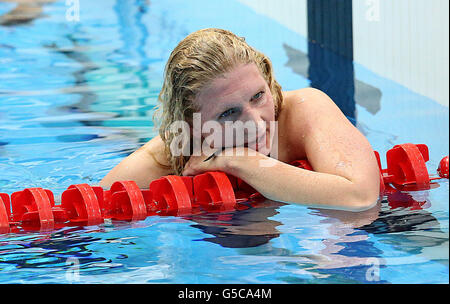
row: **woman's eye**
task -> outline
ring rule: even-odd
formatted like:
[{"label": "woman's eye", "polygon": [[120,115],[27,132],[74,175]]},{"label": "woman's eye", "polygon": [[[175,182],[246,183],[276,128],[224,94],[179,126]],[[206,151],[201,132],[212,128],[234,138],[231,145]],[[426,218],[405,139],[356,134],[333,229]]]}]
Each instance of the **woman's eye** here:
[{"label": "woman's eye", "polygon": [[219,118],[223,118],[228,116],[234,113],[234,109],[230,109],[226,111],[221,114],[220,114]]},{"label": "woman's eye", "polygon": [[259,92],[251,98],[253,99],[251,100],[257,100],[261,98],[264,93],[264,91],[261,91]]}]

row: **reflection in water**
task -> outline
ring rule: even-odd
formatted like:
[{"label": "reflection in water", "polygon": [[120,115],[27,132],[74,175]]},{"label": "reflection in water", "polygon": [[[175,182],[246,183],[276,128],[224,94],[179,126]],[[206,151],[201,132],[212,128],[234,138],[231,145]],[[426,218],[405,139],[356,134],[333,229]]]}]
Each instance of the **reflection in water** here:
[{"label": "reflection in water", "polygon": [[7,26],[12,26],[24,24],[27,24],[36,19],[42,17],[42,13],[43,11],[42,7],[46,4],[55,2],[57,0],[1,0],[0,2],[7,2],[16,3],[16,6],[10,11],[0,16],[0,25]]},{"label": "reflection in water", "polygon": [[[393,259],[371,240],[370,234],[380,234],[379,241],[404,252],[404,256],[415,256],[415,260],[424,257],[427,261],[431,260],[442,261],[448,260],[448,254],[442,254],[437,248],[445,247],[448,242],[448,234],[443,232],[437,219],[419,206],[430,206],[421,200],[428,201],[427,198],[420,197],[420,203],[409,193],[397,191],[389,194],[386,199],[380,202],[372,209],[362,212],[355,213],[335,210],[317,209],[317,215],[325,217],[320,223],[331,223],[328,229],[330,236],[322,241],[326,248],[319,251],[318,264],[308,270],[320,272],[322,274],[341,275],[341,279],[354,279],[358,281],[366,281],[368,272],[373,266],[375,260],[378,268],[385,268],[389,263],[386,259]],[[382,283],[382,277],[373,283]],[[434,247],[433,251],[427,250]],[[397,252],[396,256],[400,256]]]},{"label": "reflection in water", "polygon": [[81,97],[77,102],[68,106],[64,106],[51,111],[66,113],[82,112],[89,112],[88,109],[89,105],[93,103],[97,99],[97,95],[93,91],[89,89],[88,82],[85,75],[92,71],[98,70],[100,67],[91,60],[83,51],[89,50],[83,48],[83,45],[80,45],[77,38],[77,32],[75,29],[74,33],[69,34],[66,36],[67,40],[71,42],[73,46],[71,48],[63,47],[65,48],[60,47],[54,42],[45,46],[55,52],[63,55],[80,65],[80,69],[73,72],[74,82],[73,87],[82,87],[86,88],[78,93]]},{"label": "reflection in water", "polygon": [[278,213],[277,208],[287,204],[268,200],[262,202],[256,202],[249,205],[250,208],[227,213],[209,213],[198,215],[193,215],[185,218],[197,223],[191,226],[199,229],[207,234],[215,236],[202,239],[203,240],[221,245],[222,247],[235,248],[244,248],[260,246],[267,243],[272,239],[278,237],[281,233],[275,228],[281,224],[280,222],[268,219]]},{"label": "reflection in water", "polygon": [[[448,235],[440,230],[438,221],[428,211],[417,208],[417,201],[408,192],[389,196],[396,199],[399,195],[403,198],[409,197],[409,201],[403,200],[403,207],[390,207],[389,197],[371,209],[361,212],[352,212],[326,209],[308,208],[310,216],[316,218],[312,223],[304,222],[305,218],[298,218],[298,225],[293,226],[271,218],[279,214],[279,208],[288,204],[267,200],[252,201],[240,204],[239,210],[224,212],[203,212],[178,218],[167,218],[168,221],[188,221],[189,226],[200,230],[205,237],[201,238],[177,238],[175,230],[165,231],[164,225],[165,217],[156,217],[159,228],[150,228],[147,223],[136,223],[116,222],[114,229],[109,228],[113,235],[93,236],[92,232],[107,232],[104,226],[79,228],[71,227],[46,235],[42,233],[10,238],[0,252],[0,261],[3,266],[7,264],[19,269],[47,268],[52,269],[68,269],[67,260],[72,257],[76,258],[84,277],[104,271],[133,272],[134,266],[142,267],[150,261],[158,271],[164,271],[158,276],[176,278],[178,270],[163,270],[169,265],[181,263],[186,256],[186,248],[194,246],[192,242],[205,241],[226,248],[238,249],[239,255],[228,259],[226,263],[251,265],[261,263],[273,263],[279,267],[285,267],[289,270],[285,277],[279,277],[284,282],[304,282],[303,276],[313,277],[306,282],[319,282],[325,278],[337,282],[387,283],[381,278],[374,282],[368,281],[367,276],[375,260],[379,268],[386,268],[392,258],[376,243],[371,235],[377,235],[378,241],[402,251],[409,256],[422,257],[428,260],[441,260],[445,263],[445,258],[434,255],[427,248],[439,248],[448,244]],[[131,242],[125,237],[115,240],[113,232],[135,227],[132,235],[136,241]],[[128,254],[134,250],[147,257],[144,261],[130,259]],[[135,236],[141,234],[152,240],[149,244]],[[279,227],[283,226],[297,231],[292,234]],[[109,249],[102,246],[106,242],[115,246]],[[304,229],[311,230],[303,235],[300,231]],[[314,230],[322,231],[319,236],[315,235]],[[165,245],[157,245],[156,238]],[[180,255],[179,248],[184,248],[184,253]],[[295,238],[294,242],[290,242],[288,238]],[[130,245],[121,251],[123,245]],[[280,237],[285,240],[277,242]],[[289,235],[284,237],[283,231]],[[144,229],[139,232],[139,226]]]},{"label": "reflection in water", "polygon": [[[376,220],[360,227],[358,229],[378,236],[380,242],[393,246],[398,250],[411,255],[422,256],[429,260],[434,260],[446,264],[448,259],[448,250],[441,251],[438,249],[448,247],[448,234],[441,229],[439,221],[429,212],[425,209],[430,207],[431,203],[428,197],[429,190],[425,191],[409,192],[394,191],[388,194],[385,209],[380,211]],[[435,248],[430,251],[429,248]]]},{"label": "reflection in water", "polygon": [[[371,238],[371,234],[380,235],[379,241],[393,246],[408,255],[414,255],[418,258],[422,257],[428,260],[447,260],[443,257],[432,254],[426,248],[439,248],[448,244],[448,235],[440,229],[438,220],[429,212],[423,209],[430,206],[426,191],[420,195],[397,191],[393,191],[373,208],[362,212],[352,212],[337,210],[309,208],[312,214],[321,218],[319,228],[327,227],[327,236],[312,242],[306,235],[304,240],[297,236],[299,244],[313,246],[315,250],[305,253],[299,252],[298,245],[283,241],[283,248],[277,248],[268,242],[280,237],[282,232],[276,228],[284,224],[269,218],[279,213],[277,209],[285,204],[267,200],[254,204],[252,208],[223,214],[210,213],[185,217],[197,223],[191,226],[197,228],[206,233],[214,236],[201,239],[228,248],[239,248],[240,255],[245,255],[262,257],[269,255],[280,258],[279,263],[298,268],[301,273],[311,275],[317,279],[326,277],[332,278],[334,282],[350,282],[387,283],[380,277],[372,282],[368,274],[375,265],[380,269],[386,268],[390,258]],[[256,247],[265,245],[260,251],[243,249]],[[241,263],[249,264],[253,262],[240,259]],[[288,276],[283,280],[292,281],[292,277]],[[400,236],[397,232],[403,232]]]},{"label": "reflection in water", "polygon": [[0,263],[13,265],[18,269],[30,269],[35,268],[58,267],[65,266],[68,258],[77,258],[80,264],[90,264],[96,262],[108,262],[104,257],[95,257],[94,252],[87,247],[100,239],[89,236],[76,233],[84,230],[76,227],[45,235],[46,234],[28,235],[24,239],[15,240],[12,237],[8,242],[9,247],[14,246],[14,250],[8,249],[0,251]]},{"label": "reflection in water", "polygon": [[[311,265],[302,270],[308,272],[316,278],[321,278],[325,277],[334,281],[334,282],[347,283],[363,282],[368,283],[366,276],[367,272],[372,266],[371,262],[374,258],[382,260],[383,251],[379,249],[369,237],[367,233],[358,232],[357,228],[363,225],[369,224],[377,219],[381,204],[380,203],[368,210],[360,212],[353,212],[338,210],[311,208],[313,214],[322,218],[320,221],[320,227],[327,230],[327,236],[320,240],[320,247],[317,243],[315,247],[319,249],[306,256],[311,260]],[[383,283],[383,281],[378,280],[377,283]]]},{"label": "reflection in water", "polygon": [[[99,34],[95,32],[95,26],[85,26],[75,25],[73,31],[64,38],[72,42],[72,47],[61,47],[54,43],[45,46],[61,54],[78,64],[81,68],[73,73],[74,81],[74,88],[73,93],[79,94],[81,98],[76,102],[69,105],[58,107],[52,110],[53,114],[61,116],[67,113],[77,113],[78,120],[73,119],[72,124],[78,123],[90,127],[113,127],[128,137],[135,139],[142,143],[146,142],[152,137],[149,133],[139,134],[139,127],[144,126],[149,128],[152,124],[151,117],[148,113],[152,111],[154,100],[155,90],[151,87],[148,76],[149,66],[157,60],[148,56],[146,45],[149,35],[148,30],[142,19],[146,15],[150,5],[150,1],[137,1],[134,6],[125,1],[115,1],[113,8],[117,15],[119,36],[111,42],[112,47],[97,50],[92,37]],[[47,127],[63,127],[68,125],[67,121],[62,120],[53,122],[44,122],[43,125]],[[134,146],[126,151],[124,156],[128,155],[138,147]],[[101,79],[101,86],[91,86],[97,79]],[[83,114],[90,114],[100,112],[96,119],[94,115],[84,115],[87,119],[83,119]],[[111,97],[111,89],[115,92]],[[76,114],[71,114],[72,119]]]},{"label": "reflection in water", "polygon": [[[430,206],[430,201],[422,196],[418,202],[410,193],[396,191],[388,194],[386,199],[378,203],[374,208],[361,212],[351,212],[339,210],[310,208],[316,216],[324,217],[321,223],[337,223],[330,230],[332,235],[351,236],[357,230],[375,234],[422,230],[439,227],[439,222],[427,211],[421,208]],[[212,238],[203,239],[218,244],[224,247],[243,248],[256,246],[267,243],[270,239],[278,237],[281,233],[275,228],[283,224],[270,218],[279,213],[276,209],[287,204],[269,200],[251,203],[248,209],[235,211],[227,213],[202,213],[198,215],[191,215],[184,218],[198,223],[192,226],[200,229],[204,232],[216,236]]]},{"label": "reflection in water", "polygon": [[[382,94],[381,90],[366,83],[357,79],[354,79],[354,99],[355,103],[366,109],[370,113],[373,115],[377,114],[381,108],[381,98]],[[310,63],[309,59],[308,54],[301,51],[292,47],[287,44],[282,44],[288,58],[288,62],[284,65],[291,68],[293,72],[302,76],[309,79],[309,69]],[[330,52],[332,51],[322,50],[322,52]],[[345,61],[350,61],[347,59],[341,59]],[[337,105],[339,106],[338,100],[336,100]]]}]

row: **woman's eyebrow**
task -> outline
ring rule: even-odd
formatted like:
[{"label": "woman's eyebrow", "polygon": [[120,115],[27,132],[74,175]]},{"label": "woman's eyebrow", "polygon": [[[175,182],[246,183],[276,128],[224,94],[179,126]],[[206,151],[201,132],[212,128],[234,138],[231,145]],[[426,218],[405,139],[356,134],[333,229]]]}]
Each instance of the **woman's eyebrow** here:
[{"label": "woman's eyebrow", "polygon": [[[216,113],[216,117],[220,115],[226,111],[232,109],[236,108],[240,108],[240,104],[238,105],[233,104],[225,107],[221,110]],[[265,85],[261,85],[260,87],[254,90],[255,92],[252,96],[251,98],[258,93],[265,90]]]}]

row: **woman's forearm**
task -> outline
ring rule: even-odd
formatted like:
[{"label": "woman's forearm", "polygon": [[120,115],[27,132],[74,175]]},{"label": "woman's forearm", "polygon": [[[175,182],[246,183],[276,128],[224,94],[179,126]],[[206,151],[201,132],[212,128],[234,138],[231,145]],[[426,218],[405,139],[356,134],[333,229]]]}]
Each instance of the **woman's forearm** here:
[{"label": "woman's forearm", "polygon": [[273,166],[268,166],[262,165],[262,161],[267,161],[269,158],[261,154],[256,156],[248,157],[234,157],[229,159],[227,165],[227,172],[245,181],[265,197],[269,199],[278,201],[301,204],[325,208],[341,209],[345,210],[356,211],[367,209],[374,206],[377,200],[376,198],[367,198],[359,189],[358,185],[343,177],[336,175],[311,171],[295,167],[273,159]]}]

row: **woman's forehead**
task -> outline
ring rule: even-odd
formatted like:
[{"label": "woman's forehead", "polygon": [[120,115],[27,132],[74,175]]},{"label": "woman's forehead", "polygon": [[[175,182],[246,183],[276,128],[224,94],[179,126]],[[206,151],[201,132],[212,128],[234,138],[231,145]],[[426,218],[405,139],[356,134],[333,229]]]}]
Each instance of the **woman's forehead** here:
[{"label": "woman's forehead", "polygon": [[213,80],[210,85],[202,89],[196,97],[196,102],[204,109],[211,106],[217,107],[218,104],[227,103],[231,104],[241,100],[244,95],[251,95],[255,93],[254,91],[259,89],[265,85],[265,81],[255,64],[248,64],[239,66],[228,73],[224,74],[223,77],[220,77]]}]

